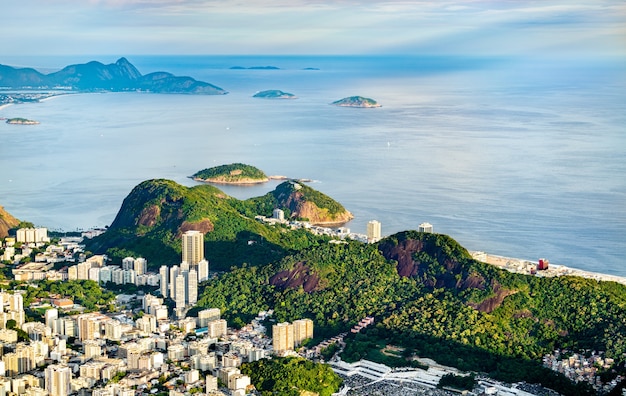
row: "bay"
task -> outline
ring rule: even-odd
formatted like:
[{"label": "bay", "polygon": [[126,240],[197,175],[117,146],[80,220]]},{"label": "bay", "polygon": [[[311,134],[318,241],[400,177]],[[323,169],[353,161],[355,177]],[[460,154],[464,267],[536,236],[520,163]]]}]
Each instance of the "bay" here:
[{"label": "bay", "polygon": [[[71,230],[111,224],[125,196],[142,180],[164,177],[189,186],[196,184],[188,176],[205,167],[240,161],[256,166],[268,173],[315,180],[311,186],[340,201],[356,218],[347,227],[363,233],[369,220],[380,220],[385,234],[416,228],[422,222],[432,222],[436,232],[449,234],[468,249],[527,259],[549,258],[551,262],[586,270],[626,276],[626,160],[626,74],[618,61],[568,62],[551,60],[481,59],[446,57],[364,57],[127,56],[142,73],[163,70],[209,82],[230,91],[225,96],[163,95],[140,93],[74,94],[52,98],[41,103],[0,108],[0,117],[24,117],[42,122],[34,126],[0,124],[0,204],[16,217],[53,229]],[[338,108],[328,103],[352,95],[371,97],[384,106],[376,109]],[[227,194],[243,199],[273,190],[277,182],[251,187],[221,187]],[[298,100],[266,100],[251,97],[256,91],[277,88],[297,95]],[[25,59],[32,65],[52,69],[79,62],[64,57]],[[277,66],[280,70],[230,69],[234,67]],[[94,57],[106,64],[117,60]]]}]

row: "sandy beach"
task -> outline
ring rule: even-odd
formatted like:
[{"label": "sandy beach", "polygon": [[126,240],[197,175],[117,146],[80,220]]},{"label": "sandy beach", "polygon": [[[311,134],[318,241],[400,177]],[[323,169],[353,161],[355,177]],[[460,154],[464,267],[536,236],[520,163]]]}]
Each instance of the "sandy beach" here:
[{"label": "sandy beach", "polygon": [[[538,265],[538,261],[507,257],[495,255],[480,251],[472,251],[470,253],[474,259],[489,264],[494,265],[511,272],[531,275],[531,270],[536,270]],[[565,266],[550,263],[548,269],[537,271],[536,276],[548,277],[561,276],[578,276],[589,279],[594,279],[598,281],[612,281],[626,285],[626,277],[622,277],[611,275],[598,273],[576,269]]]}]

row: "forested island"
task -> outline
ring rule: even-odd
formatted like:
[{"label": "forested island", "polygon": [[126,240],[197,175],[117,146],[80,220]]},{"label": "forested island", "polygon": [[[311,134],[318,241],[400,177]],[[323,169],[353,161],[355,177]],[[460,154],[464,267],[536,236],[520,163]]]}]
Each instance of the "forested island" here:
[{"label": "forested island", "polygon": [[224,184],[254,184],[267,182],[269,179],[265,173],[259,169],[253,166],[240,163],[233,163],[204,169],[195,173],[192,178],[197,181]]},{"label": "forested island", "polygon": [[381,107],[381,105],[374,100],[370,98],[366,98],[361,96],[350,96],[352,97],[347,97],[336,101],[331,103],[333,105],[343,107],[351,107],[368,108],[372,108]]},{"label": "forested island", "polygon": [[257,98],[278,99],[295,99],[296,97],[294,94],[286,92],[280,91],[282,90],[267,90],[263,91],[260,91],[253,95],[253,97]]}]

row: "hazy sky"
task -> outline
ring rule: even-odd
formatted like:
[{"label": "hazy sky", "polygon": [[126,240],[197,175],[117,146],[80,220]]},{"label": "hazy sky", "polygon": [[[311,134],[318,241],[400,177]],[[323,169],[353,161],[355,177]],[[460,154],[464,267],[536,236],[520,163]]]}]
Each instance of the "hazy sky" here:
[{"label": "hazy sky", "polygon": [[423,1],[379,0],[26,0],[3,1],[0,16],[0,31],[3,36],[0,55],[147,54],[357,54],[390,53],[398,54],[565,55],[571,56],[626,55],[626,2],[619,0],[556,1],[546,0],[529,1],[519,0],[484,1],[480,0],[429,0]]}]

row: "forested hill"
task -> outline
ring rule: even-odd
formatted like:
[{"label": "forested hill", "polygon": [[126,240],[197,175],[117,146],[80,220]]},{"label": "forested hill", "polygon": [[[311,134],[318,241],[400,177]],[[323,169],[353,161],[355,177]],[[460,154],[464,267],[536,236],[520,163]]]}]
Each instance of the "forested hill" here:
[{"label": "forested hill", "polygon": [[315,225],[342,225],[355,217],[339,203],[330,197],[302,183],[290,180],[282,183],[276,187],[274,191],[268,193],[261,197],[248,199],[246,203],[252,206],[258,213],[270,216],[273,208],[279,208],[285,211],[285,217],[293,219],[304,219]]},{"label": "forested hill", "polygon": [[96,61],[92,61],[85,64],[76,64],[67,66],[59,71],[48,74],[41,73],[32,68],[15,68],[0,64],[0,86],[12,89],[68,89],[82,91],[140,91],[160,93],[218,94],[226,94],[227,92],[217,86],[188,77],[175,76],[171,73],[159,71],[143,75],[125,58],[120,58],[115,63],[106,65]]},{"label": "forested hill", "polygon": [[[124,200],[114,221],[104,234],[87,241],[87,249],[95,253],[106,253],[117,260],[127,256],[141,256],[147,258],[150,266],[175,263],[180,260],[180,237],[186,230],[197,230],[205,233],[205,253],[214,270],[225,269],[245,263],[254,265],[263,264],[280,259],[293,250],[304,248],[317,243],[319,238],[304,230],[291,231],[282,226],[268,226],[254,219],[258,215],[271,216],[273,209],[283,208],[280,200],[270,199],[273,193],[258,199],[242,201],[227,195],[214,186],[204,184],[187,188],[170,180],[157,179],[145,181],[136,186]],[[318,199],[316,203],[319,213],[326,213],[343,207],[335,201]],[[307,187],[313,197],[328,197]],[[304,196],[292,198],[294,204]]]},{"label": "forested hill", "polygon": [[[405,348],[405,359],[415,354],[466,370],[485,372],[504,381],[541,383],[567,394],[589,394],[585,385],[575,386],[563,377],[541,366],[541,357],[557,348],[605,351],[607,356],[617,359],[617,370],[624,371],[624,354],[626,350],[626,288],[618,284],[574,277],[542,278],[510,273],[472,259],[462,247],[448,236],[407,231],[384,239],[377,245],[352,242],[345,244],[322,244],[285,256],[282,260],[260,267],[235,269],[207,285],[199,301],[199,307],[219,307],[230,323],[242,325],[261,310],[274,309],[276,321],[289,321],[301,318],[314,319],[317,337],[329,337],[347,330],[365,316],[374,315],[377,325],[363,335],[350,338],[343,357],[348,360],[363,358],[382,360],[378,346],[390,344]],[[405,268],[401,262],[410,260],[416,270],[409,275],[398,273]]]}]

